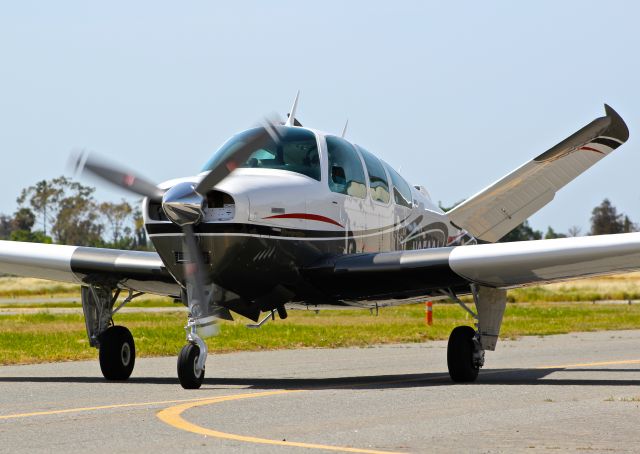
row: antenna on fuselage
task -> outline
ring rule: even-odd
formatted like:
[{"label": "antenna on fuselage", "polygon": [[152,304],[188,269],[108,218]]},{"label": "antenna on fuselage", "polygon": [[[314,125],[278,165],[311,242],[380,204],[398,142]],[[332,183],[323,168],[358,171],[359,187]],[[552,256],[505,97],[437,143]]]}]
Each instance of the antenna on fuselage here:
[{"label": "antenna on fuselage", "polygon": [[298,103],[299,95],[300,95],[300,91],[298,90],[296,95],[292,106],[288,117],[285,123],[285,126],[301,126],[298,124],[296,124],[295,115]]},{"label": "antenna on fuselage", "polygon": [[347,119],[343,128],[342,132],[341,137],[344,138],[346,134],[348,125],[349,124],[349,120]]}]

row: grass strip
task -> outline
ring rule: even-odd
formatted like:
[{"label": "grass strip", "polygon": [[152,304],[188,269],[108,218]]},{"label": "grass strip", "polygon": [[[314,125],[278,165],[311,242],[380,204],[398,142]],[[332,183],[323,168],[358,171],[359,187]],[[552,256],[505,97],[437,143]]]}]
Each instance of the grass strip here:
[{"label": "grass strip", "polygon": [[[434,326],[424,325],[424,305],[416,305],[382,309],[378,317],[370,315],[368,311],[324,311],[319,314],[303,311],[291,311],[288,319],[269,323],[259,330],[246,329],[244,319],[231,322],[223,322],[220,336],[207,341],[212,352],[222,352],[314,347],[323,348],[355,346],[364,347],[376,344],[420,342],[447,339],[453,327],[464,324],[472,325],[472,321],[458,306],[446,304],[434,304]],[[97,357],[97,351],[88,347],[82,315],[42,313],[0,316],[0,364],[10,364],[89,359]],[[640,324],[640,305],[624,305],[558,304],[541,303],[508,305],[501,334],[504,339],[528,335],[546,335],[573,332],[618,329],[636,329]],[[117,314],[116,323],[130,328],[136,341],[138,356],[153,356],[176,355],[184,343],[185,313],[143,313]]]}]

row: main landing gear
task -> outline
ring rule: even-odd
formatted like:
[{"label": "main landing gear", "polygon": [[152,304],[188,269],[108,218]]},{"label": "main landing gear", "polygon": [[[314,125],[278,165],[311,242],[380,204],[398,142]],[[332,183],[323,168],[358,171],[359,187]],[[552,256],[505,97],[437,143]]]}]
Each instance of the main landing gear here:
[{"label": "main landing gear", "polygon": [[133,338],[129,330],[122,326],[111,326],[99,336],[100,345],[99,350],[99,355],[100,367],[104,377],[108,380],[125,380],[129,378],[133,370],[135,363],[135,346]]},{"label": "main landing gear", "polygon": [[468,383],[473,382],[477,379],[480,369],[484,364],[486,350],[494,351],[496,345],[506,304],[506,290],[498,289],[471,284],[471,289],[477,313],[473,312],[453,291],[443,292],[456,302],[472,316],[476,321],[477,330],[469,326],[457,326],[452,332],[449,338],[447,349],[447,362],[449,374],[453,381],[459,383]]},{"label": "main landing gear", "polygon": [[113,322],[113,315],[128,302],[141,294],[130,292],[128,297],[118,306],[113,308],[121,290],[92,285],[87,287],[83,286],[81,290],[81,297],[87,333],[90,345],[99,349],[99,362],[103,376],[108,380],[125,380],[129,378],[134,368],[136,351],[133,337],[130,331],[123,326],[115,326]]},{"label": "main landing gear", "polygon": [[480,369],[484,363],[484,351],[481,347],[475,330],[469,326],[458,326],[452,332],[449,338],[447,350],[447,363],[450,376],[454,382],[463,383],[472,382],[476,380]]}]

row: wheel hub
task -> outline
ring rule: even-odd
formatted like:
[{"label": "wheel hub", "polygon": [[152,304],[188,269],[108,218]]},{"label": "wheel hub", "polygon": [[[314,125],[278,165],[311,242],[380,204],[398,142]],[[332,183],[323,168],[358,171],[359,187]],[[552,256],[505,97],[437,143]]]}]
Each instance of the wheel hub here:
[{"label": "wheel hub", "polygon": [[131,359],[131,349],[130,344],[126,342],[122,344],[121,351],[121,360],[124,367],[128,366]]},{"label": "wheel hub", "polygon": [[202,372],[202,370],[197,367],[199,356],[200,355],[196,355],[194,358],[193,364],[193,368],[194,376],[199,379]]}]

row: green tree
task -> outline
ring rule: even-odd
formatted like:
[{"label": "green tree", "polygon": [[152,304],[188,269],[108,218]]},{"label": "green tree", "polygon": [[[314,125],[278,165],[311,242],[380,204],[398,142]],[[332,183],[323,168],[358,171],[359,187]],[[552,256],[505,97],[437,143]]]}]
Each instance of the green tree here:
[{"label": "green tree", "polygon": [[590,235],[614,234],[630,232],[636,230],[636,227],[626,215],[617,212],[617,210],[608,199],[605,198],[602,203],[592,210]]},{"label": "green tree", "polygon": [[627,233],[634,232],[638,230],[638,228],[637,224],[633,223],[628,216],[625,215],[623,219],[623,233]]},{"label": "green tree", "polygon": [[144,225],[144,221],[143,216],[141,211],[138,207],[133,211],[134,237],[134,248],[144,250],[149,249],[148,244],[146,231]]},{"label": "green tree", "polygon": [[9,239],[12,231],[13,231],[13,218],[7,215],[2,214],[0,217],[0,239],[5,240]]},{"label": "green tree", "polygon": [[118,244],[122,238],[124,233],[128,243],[133,243],[133,238],[131,238],[131,229],[125,226],[126,222],[131,216],[133,210],[130,204],[123,199],[121,203],[104,202],[100,204],[100,211],[103,217],[106,221],[109,224],[112,236],[112,246]]},{"label": "green tree", "polygon": [[56,205],[60,198],[64,193],[64,189],[69,183],[68,179],[63,176],[49,181],[43,180],[38,182],[34,185],[22,190],[20,195],[17,199],[18,206],[23,206],[28,202],[34,212],[41,220],[43,227],[43,232],[46,237],[47,231],[47,227],[50,222],[56,215]]},{"label": "green tree", "polygon": [[52,242],[51,238],[46,235],[41,231],[32,231],[36,218],[35,214],[28,208],[20,208],[15,214],[11,222],[11,229],[9,235],[9,239],[13,241],[48,243]]},{"label": "green tree", "polygon": [[35,215],[30,209],[26,208],[21,208],[14,214],[13,223],[13,230],[22,230],[30,232],[35,223]]},{"label": "green tree", "polygon": [[566,234],[560,233],[555,232],[553,228],[549,225],[546,234],[545,232],[544,239],[547,239],[566,238],[567,236]]},{"label": "green tree", "polygon": [[58,243],[83,246],[102,246],[104,243],[102,239],[103,225],[99,223],[99,211],[93,195],[95,189],[69,180],[65,184],[65,190],[58,203],[57,217],[51,230]]},{"label": "green tree", "polygon": [[502,238],[501,238],[499,242],[508,242],[521,241],[538,240],[542,238],[542,232],[534,229],[529,225],[528,221],[525,221],[510,232]]}]

